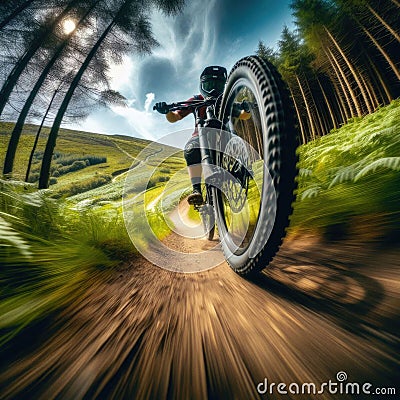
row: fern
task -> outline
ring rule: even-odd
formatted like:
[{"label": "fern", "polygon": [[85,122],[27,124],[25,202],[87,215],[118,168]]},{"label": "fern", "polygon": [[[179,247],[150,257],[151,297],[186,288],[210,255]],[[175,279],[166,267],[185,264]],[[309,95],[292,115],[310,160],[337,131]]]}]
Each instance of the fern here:
[{"label": "fern", "polygon": [[348,218],[353,215],[372,214],[391,214],[400,216],[399,201],[400,167],[400,100],[395,100],[391,105],[381,108],[374,113],[347,124],[331,133],[305,145],[301,146],[298,150],[300,160],[299,164],[298,191],[297,201],[294,206],[294,215],[292,219],[292,226],[298,225],[309,226],[313,224],[320,227],[335,223],[336,219],[344,215]]},{"label": "fern", "polygon": [[354,165],[349,166],[351,167],[340,168],[337,174],[336,173],[330,184],[327,188],[330,188],[338,184],[348,181],[353,181],[357,173],[356,168],[355,170]]},{"label": "fern", "polygon": [[386,168],[384,169],[389,169],[397,171],[400,171],[400,157],[385,157],[380,159],[379,159],[371,163],[364,168],[355,176],[354,181],[355,182],[356,182],[368,174],[376,172],[377,169]]},{"label": "fern", "polygon": [[299,176],[302,177],[308,177],[313,175],[313,171],[311,169],[301,168],[299,170]]},{"label": "fern", "polygon": [[312,198],[317,197],[321,190],[321,187],[317,186],[315,186],[307,189],[301,194],[300,199],[303,200],[308,198]]},{"label": "fern", "polygon": [[361,167],[362,169],[366,163],[366,159],[361,161],[357,162],[345,167],[339,167],[336,171],[332,176],[332,178],[331,182],[328,187],[328,189],[329,189],[338,184],[340,184],[346,182],[352,182],[354,181],[356,176],[359,172]]},{"label": "fern", "polygon": [[16,230],[12,226],[9,222],[7,222],[4,218],[0,216],[0,247],[5,247],[12,246],[16,248],[21,254],[27,258],[30,258],[32,255],[30,251],[30,247]]}]

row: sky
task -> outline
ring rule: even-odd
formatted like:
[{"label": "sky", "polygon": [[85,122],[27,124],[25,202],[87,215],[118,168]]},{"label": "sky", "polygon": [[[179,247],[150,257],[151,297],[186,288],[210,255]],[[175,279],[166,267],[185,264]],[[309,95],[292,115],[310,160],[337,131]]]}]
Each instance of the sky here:
[{"label": "sky", "polygon": [[76,125],[65,126],[91,132],[111,134],[120,134],[159,141],[166,135],[178,130],[189,130],[193,128],[194,118],[190,115],[183,120],[173,124],[166,121],[165,116],[152,110],[153,105],[159,101],[173,102],[185,100],[199,93],[199,77],[203,69],[209,65],[223,65],[229,71],[237,61],[243,57],[254,54],[261,39],[268,47],[276,48],[284,24],[293,29],[293,20],[289,6],[290,0],[188,0],[182,13],[173,17],[154,11],[150,18],[154,35],[160,45],[148,56],[128,55],[120,65],[113,65],[110,71],[112,89],[117,90],[127,98],[128,107],[114,107],[93,112],[86,120]]}]

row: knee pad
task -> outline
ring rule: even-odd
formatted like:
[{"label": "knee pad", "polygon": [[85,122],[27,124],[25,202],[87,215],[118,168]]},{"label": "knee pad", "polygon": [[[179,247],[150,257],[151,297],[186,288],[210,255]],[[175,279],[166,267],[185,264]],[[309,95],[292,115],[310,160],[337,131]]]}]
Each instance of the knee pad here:
[{"label": "knee pad", "polygon": [[192,137],[187,143],[184,149],[184,155],[186,162],[188,166],[198,164],[202,163],[201,162],[201,155],[200,150],[199,141],[198,137]]}]

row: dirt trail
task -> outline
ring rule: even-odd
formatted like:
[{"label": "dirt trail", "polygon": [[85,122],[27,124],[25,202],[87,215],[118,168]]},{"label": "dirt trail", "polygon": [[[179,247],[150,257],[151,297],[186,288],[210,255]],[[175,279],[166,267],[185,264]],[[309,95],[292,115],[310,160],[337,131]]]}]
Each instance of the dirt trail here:
[{"label": "dirt trail", "polygon": [[[0,377],[1,399],[168,399],[246,399],[267,398],[257,392],[257,386],[267,378],[269,383],[297,384],[300,389],[303,383],[314,383],[318,391],[322,382],[335,381],[339,370],[347,374],[347,382],[371,382],[373,391],[377,387],[396,387],[399,364],[399,304],[400,274],[398,270],[399,250],[380,251],[358,243],[323,243],[313,237],[296,237],[286,241],[279,255],[268,270],[252,281],[239,277],[224,263],[211,270],[190,274],[174,273],[155,266],[144,259],[138,259],[122,268],[103,282],[99,280],[79,303],[72,304],[54,323],[55,334],[45,339],[37,338],[24,355],[8,365]],[[201,239],[191,239],[172,234],[166,242],[190,253],[211,245]],[[329,393],[327,387],[321,395],[286,394],[290,398],[351,398]],[[268,398],[283,398],[275,386]]]}]

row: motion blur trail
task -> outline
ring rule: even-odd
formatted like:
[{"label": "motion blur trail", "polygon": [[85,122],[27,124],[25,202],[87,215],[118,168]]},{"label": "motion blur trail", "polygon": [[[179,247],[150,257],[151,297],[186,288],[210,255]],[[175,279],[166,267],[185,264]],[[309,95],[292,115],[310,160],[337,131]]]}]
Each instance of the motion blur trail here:
[{"label": "motion blur trail", "polygon": [[[349,382],[370,382],[375,387],[395,387],[399,364],[399,297],[400,276],[398,268],[399,250],[377,251],[371,247],[349,242],[328,244],[311,237],[288,239],[270,269],[251,281],[238,277],[225,263],[211,270],[189,274],[176,273],[159,268],[142,259],[126,265],[105,281],[99,280],[79,303],[73,304],[55,321],[48,339],[33,338],[24,355],[10,363],[0,376],[1,398],[117,399],[244,399],[267,398],[257,393],[257,385],[263,381],[288,384],[313,382],[316,386],[334,379],[339,371],[345,371]],[[193,240],[170,236],[168,240],[187,249],[206,245],[205,240]],[[338,398],[328,392],[306,398]],[[275,390],[268,398],[282,398]],[[302,395],[287,394],[293,398],[302,398]],[[48,327],[41,332],[45,338]]]}]

